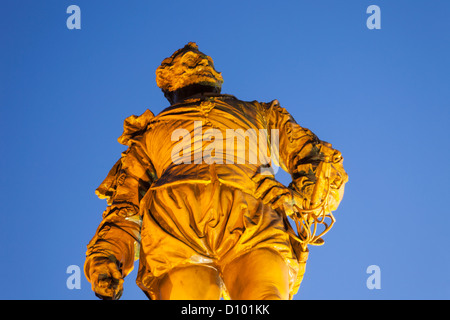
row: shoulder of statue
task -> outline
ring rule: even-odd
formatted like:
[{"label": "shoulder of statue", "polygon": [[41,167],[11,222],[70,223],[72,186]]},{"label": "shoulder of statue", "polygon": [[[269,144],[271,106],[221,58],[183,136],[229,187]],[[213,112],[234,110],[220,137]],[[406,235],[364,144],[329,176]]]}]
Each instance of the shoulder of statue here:
[{"label": "shoulder of statue", "polygon": [[116,181],[118,176],[120,175],[122,164],[121,157],[110,170],[107,176],[95,191],[95,194],[101,199],[106,199],[109,206],[112,202],[112,197],[116,189]]},{"label": "shoulder of statue", "polygon": [[259,105],[262,110],[268,115],[275,114],[289,114],[286,109],[281,106],[280,102],[276,99],[273,100],[268,102],[259,102],[255,101],[254,103]]},{"label": "shoulder of statue", "polygon": [[118,139],[119,143],[126,145],[130,145],[132,140],[132,139],[146,131],[148,126],[153,118],[155,117],[151,111],[147,109],[144,113],[139,116],[134,115],[127,117],[124,121],[124,130],[122,134]]}]

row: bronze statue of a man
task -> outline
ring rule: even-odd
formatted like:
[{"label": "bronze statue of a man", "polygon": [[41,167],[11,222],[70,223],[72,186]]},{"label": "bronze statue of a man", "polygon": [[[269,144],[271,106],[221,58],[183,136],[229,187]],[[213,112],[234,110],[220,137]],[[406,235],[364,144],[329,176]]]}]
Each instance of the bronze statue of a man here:
[{"label": "bronze statue of a man", "polygon": [[[85,274],[97,296],[104,299],[119,299],[122,292],[123,279],[132,271],[135,259],[139,258],[139,268],[136,282],[150,299],[290,299],[297,291],[302,280],[308,253],[307,245],[322,244],[321,237],[335,221],[331,213],[337,208],[342,198],[347,176],[342,166],[342,157],[330,144],[320,140],[309,130],[299,126],[287,111],[275,100],[269,103],[242,101],[231,95],[221,94],[222,76],[215,70],[212,58],[200,52],[196,43],[190,43],[164,60],[156,72],[156,82],[172,105],[155,116],[148,110],[141,115],[127,118],[119,142],[128,147],[96,191],[98,197],[107,199],[108,206],[103,215],[103,219],[88,247],[85,265]],[[293,182],[287,187],[275,180],[274,168],[279,166],[291,174]],[[297,233],[291,226],[288,216],[296,223]],[[323,233],[316,234],[318,225],[324,226]]]}]

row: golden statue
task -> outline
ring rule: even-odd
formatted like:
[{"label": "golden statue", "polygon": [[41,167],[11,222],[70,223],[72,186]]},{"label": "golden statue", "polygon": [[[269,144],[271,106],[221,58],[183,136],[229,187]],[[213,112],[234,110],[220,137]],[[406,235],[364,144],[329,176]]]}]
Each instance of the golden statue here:
[{"label": "golden statue", "polygon": [[[308,253],[308,245],[319,245],[323,243],[322,237],[334,223],[332,211],[336,210],[342,198],[347,177],[342,165],[343,157],[330,144],[320,140],[309,130],[299,126],[288,112],[275,100],[269,103],[242,101],[233,96],[220,93],[223,80],[221,74],[215,70],[212,59],[198,50],[198,46],[192,42],[165,59],[156,71],[156,82],[172,105],[155,116],[149,109],[139,116],[131,116],[124,121],[124,133],[117,140],[128,147],[95,192],[99,197],[107,200],[108,205],[95,235],[88,245],[85,267],[85,274],[97,296],[103,299],[119,299],[123,289],[123,279],[132,271],[135,259],[139,259],[139,268],[136,282],[149,299],[231,299],[248,300],[271,299],[291,299],[298,290],[304,274]],[[275,180],[275,171],[279,166],[292,175],[292,183],[287,187]]]}]

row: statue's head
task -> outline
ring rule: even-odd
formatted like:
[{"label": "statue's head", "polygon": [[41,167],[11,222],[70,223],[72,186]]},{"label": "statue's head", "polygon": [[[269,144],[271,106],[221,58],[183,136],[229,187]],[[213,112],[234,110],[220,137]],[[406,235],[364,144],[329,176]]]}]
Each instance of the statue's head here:
[{"label": "statue's head", "polygon": [[215,70],[212,58],[199,51],[198,46],[194,42],[189,42],[186,46],[176,51],[169,57],[163,60],[161,64],[156,71],[156,80],[158,87],[160,87],[168,99],[172,102],[170,97],[184,90],[197,91],[201,90],[213,92],[220,92],[223,81],[221,74]]}]

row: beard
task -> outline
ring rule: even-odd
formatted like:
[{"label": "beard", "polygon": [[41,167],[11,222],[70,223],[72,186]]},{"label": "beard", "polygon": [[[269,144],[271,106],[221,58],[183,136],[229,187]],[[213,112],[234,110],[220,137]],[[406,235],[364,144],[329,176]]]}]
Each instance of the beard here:
[{"label": "beard", "polygon": [[177,90],[184,87],[195,84],[202,84],[211,86],[216,87],[221,87],[223,80],[221,74],[210,67],[201,66],[197,66],[194,68],[188,68],[184,69],[181,73],[173,77],[171,87],[171,91]]}]

